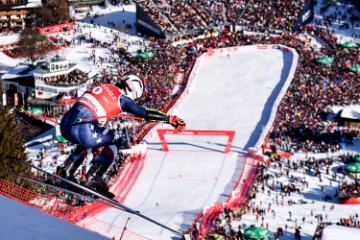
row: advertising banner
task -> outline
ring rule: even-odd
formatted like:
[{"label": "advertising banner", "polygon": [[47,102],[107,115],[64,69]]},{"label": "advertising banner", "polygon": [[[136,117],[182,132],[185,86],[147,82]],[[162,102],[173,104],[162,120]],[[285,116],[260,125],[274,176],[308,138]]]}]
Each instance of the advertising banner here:
[{"label": "advertising banner", "polygon": [[300,27],[305,25],[312,21],[314,17],[314,0],[307,0],[307,1],[302,11],[299,16],[297,21],[293,27],[292,32],[294,33],[298,31],[299,31]]},{"label": "advertising banner", "polygon": [[158,38],[165,38],[165,34],[163,33],[161,29],[151,18],[141,7],[140,5],[136,3],[136,21],[137,31],[147,36],[152,36]]},{"label": "advertising banner", "polygon": [[14,93],[14,106],[18,106],[19,104],[19,102],[18,93]]},{"label": "advertising banner", "polygon": [[2,95],[2,105],[5,106],[7,105],[7,101],[6,94],[5,91]]},{"label": "advertising banner", "polygon": [[73,29],[73,22],[69,22],[67,23],[60,24],[54,25],[52,25],[44,27],[40,27],[39,29],[39,33],[42,34],[50,34],[54,33],[63,32],[69,31]]}]

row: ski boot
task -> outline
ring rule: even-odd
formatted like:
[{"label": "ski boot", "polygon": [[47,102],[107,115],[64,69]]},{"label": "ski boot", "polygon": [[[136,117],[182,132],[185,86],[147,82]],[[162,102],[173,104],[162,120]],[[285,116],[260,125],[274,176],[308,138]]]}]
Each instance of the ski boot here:
[{"label": "ski boot", "polygon": [[79,164],[75,164],[67,159],[64,163],[63,166],[58,166],[57,168],[56,175],[74,182],[77,183],[79,183],[78,182],[74,175],[79,166],[77,165]]},{"label": "ski boot", "polygon": [[[58,176],[62,178],[67,178],[66,168],[63,166],[57,166],[56,171],[56,176]],[[65,187],[65,184],[60,179],[56,178],[54,184],[55,186],[64,187]]]},{"label": "ski boot", "polygon": [[93,164],[86,174],[87,182],[85,185],[88,188],[106,197],[113,199],[116,196],[111,192],[110,192],[108,187],[106,183],[103,179],[102,177],[104,173],[103,169],[101,164],[95,163],[97,164]]},{"label": "ski boot", "polygon": [[[78,181],[75,177],[75,174],[78,168],[80,167],[84,160],[87,154],[87,150],[86,148],[78,145],[74,152],[70,154],[70,155],[64,162],[62,166],[57,168],[56,175],[69,180],[73,182],[78,183]],[[64,184],[60,182],[59,184]]]},{"label": "ski boot", "polygon": [[[75,177],[75,174],[78,168],[79,168],[79,164],[74,163],[68,159],[67,159],[62,166],[58,166],[57,168],[56,175],[68,180],[77,184],[79,184],[79,180]],[[56,184],[57,186],[82,194],[84,194],[84,191],[83,191],[77,187],[65,182],[66,181],[62,181],[59,179],[57,179]]]}]

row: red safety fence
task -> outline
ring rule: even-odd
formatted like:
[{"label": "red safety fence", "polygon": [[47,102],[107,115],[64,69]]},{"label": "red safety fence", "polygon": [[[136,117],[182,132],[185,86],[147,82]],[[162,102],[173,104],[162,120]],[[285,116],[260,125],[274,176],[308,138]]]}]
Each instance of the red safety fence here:
[{"label": "red safety fence", "polygon": [[[51,215],[70,222],[85,228],[91,223],[91,230],[99,233],[104,236],[115,239],[120,239],[121,235],[123,240],[150,240],[150,239],[128,230],[128,229],[112,225],[90,216],[87,216],[84,211],[82,215],[75,219],[73,214],[80,208],[55,195],[42,194],[22,187],[16,184],[7,181],[3,179],[0,179],[0,194],[7,197],[18,201],[33,208],[35,208]],[[90,205],[93,207],[97,204],[99,206],[96,202]]]},{"label": "red safety fence", "polygon": [[57,191],[54,191],[53,194],[42,194],[38,192],[27,189],[13,183],[7,181],[3,179],[0,179],[0,195],[2,195],[18,201],[33,208],[38,209],[51,215],[59,217],[63,219],[67,219],[70,214],[74,209],[74,205],[66,203],[63,199],[60,199],[57,195]]},{"label": "red safety fence", "polygon": [[[33,208],[38,209],[51,215],[78,225],[85,228],[92,228],[90,229],[104,236],[115,239],[119,239],[128,240],[150,240],[150,239],[135,233],[127,229],[109,224],[94,217],[97,213],[109,208],[97,202],[89,203],[83,206],[76,206],[75,200],[62,197],[59,197],[59,191],[52,189],[46,189],[39,185],[39,191],[46,191],[46,194],[24,188],[16,184],[12,183],[0,178],[0,195],[2,195],[18,201]],[[124,170],[126,168],[124,176],[121,175],[117,178],[123,181],[114,181],[111,187],[117,188],[117,194],[124,194],[121,190],[125,190],[125,196],[130,190],[130,188],[123,188],[123,186],[132,186],[136,179],[141,171],[143,163],[142,162],[145,158],[146,152],[146,148],[142,147],[141,151],[135,151],[135,155],[132,155],[125,165]]]}]

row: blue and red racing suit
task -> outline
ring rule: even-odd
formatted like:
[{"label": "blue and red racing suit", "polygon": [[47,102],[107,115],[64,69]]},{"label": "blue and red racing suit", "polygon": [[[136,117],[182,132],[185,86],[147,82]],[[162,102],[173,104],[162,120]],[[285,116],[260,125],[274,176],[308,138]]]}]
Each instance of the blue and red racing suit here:
[{"label": "blue and red racing suit", "polygon": [[107,123],[110,119],[123,112],[131,113],[136,116],[144,118],[148,115],[145,108],[136,104],[132,99],[127,96],[118,88],[111,84],[102,84],[92,88],[82,95],[68,112],[64,116],[61,121],[60,128],[61,134],[69,141],[78,145],[76,149],[69,158],[77,165],[80,165],[84,159],[89,148],[105,147],[102,152],[93,159],[93,163],[100,163],[106,169],[108,168],[117,154],[122,144],[123,138],[116,136],[115,131],[106,129],[102,123]]}]

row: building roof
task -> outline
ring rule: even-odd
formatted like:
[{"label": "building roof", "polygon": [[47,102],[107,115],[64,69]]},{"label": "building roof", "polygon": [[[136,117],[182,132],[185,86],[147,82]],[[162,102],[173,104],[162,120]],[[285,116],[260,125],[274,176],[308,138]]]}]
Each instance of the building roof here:
[{"label": "building roof", "polygon": [[35,84],[34,80],[33,73],[36,68],[36,66],[24,64],[22,64],[10,70],[6,73],[2,75],[1,80],[4,81],[12,82],[17,83],[20,85],[34,88]]},{"label": "building roof", "polygon": [[31,77],[33,76],[33,72],[34,72],[37,66],[32,65],[28,64],[20,64],[20,65],[10,70],[2,76],[2,80],[10,80],[18,78]]},{"label": "building roof", "polygon": [[16,83],[19,85],[28,87],[35,88],[35,84],[34,77],[32,76],[23,76],[25,77],[21,77],[10,79],[6,79],[5,81]]},{"label": "building roof", "polygon": [[51,58],[50,61],[51,62],[61,62],[66,61],[68,60],[64,57],[66,56],[64,56],[57,54]]},{"label": "building roof", "polygon": [[23,9],[38,8],[42,6],[42,1],[40,0],[28,0],[28,2],[27,3],[23,3],[5,4],[0,4],[0,11],[6,11],[16,9]]},{"label": "building roof", "polygon": [[34,73],[45,75],[49,75],[48,74],[52,75],[67,74],[71,72],[75,69],[76,69],[77,64],[70,63],[67,69],[65,69],[54,71],[50,71],[50,69],[46,65],[48,64],[44,64],[40,67],[35,70]]}]

